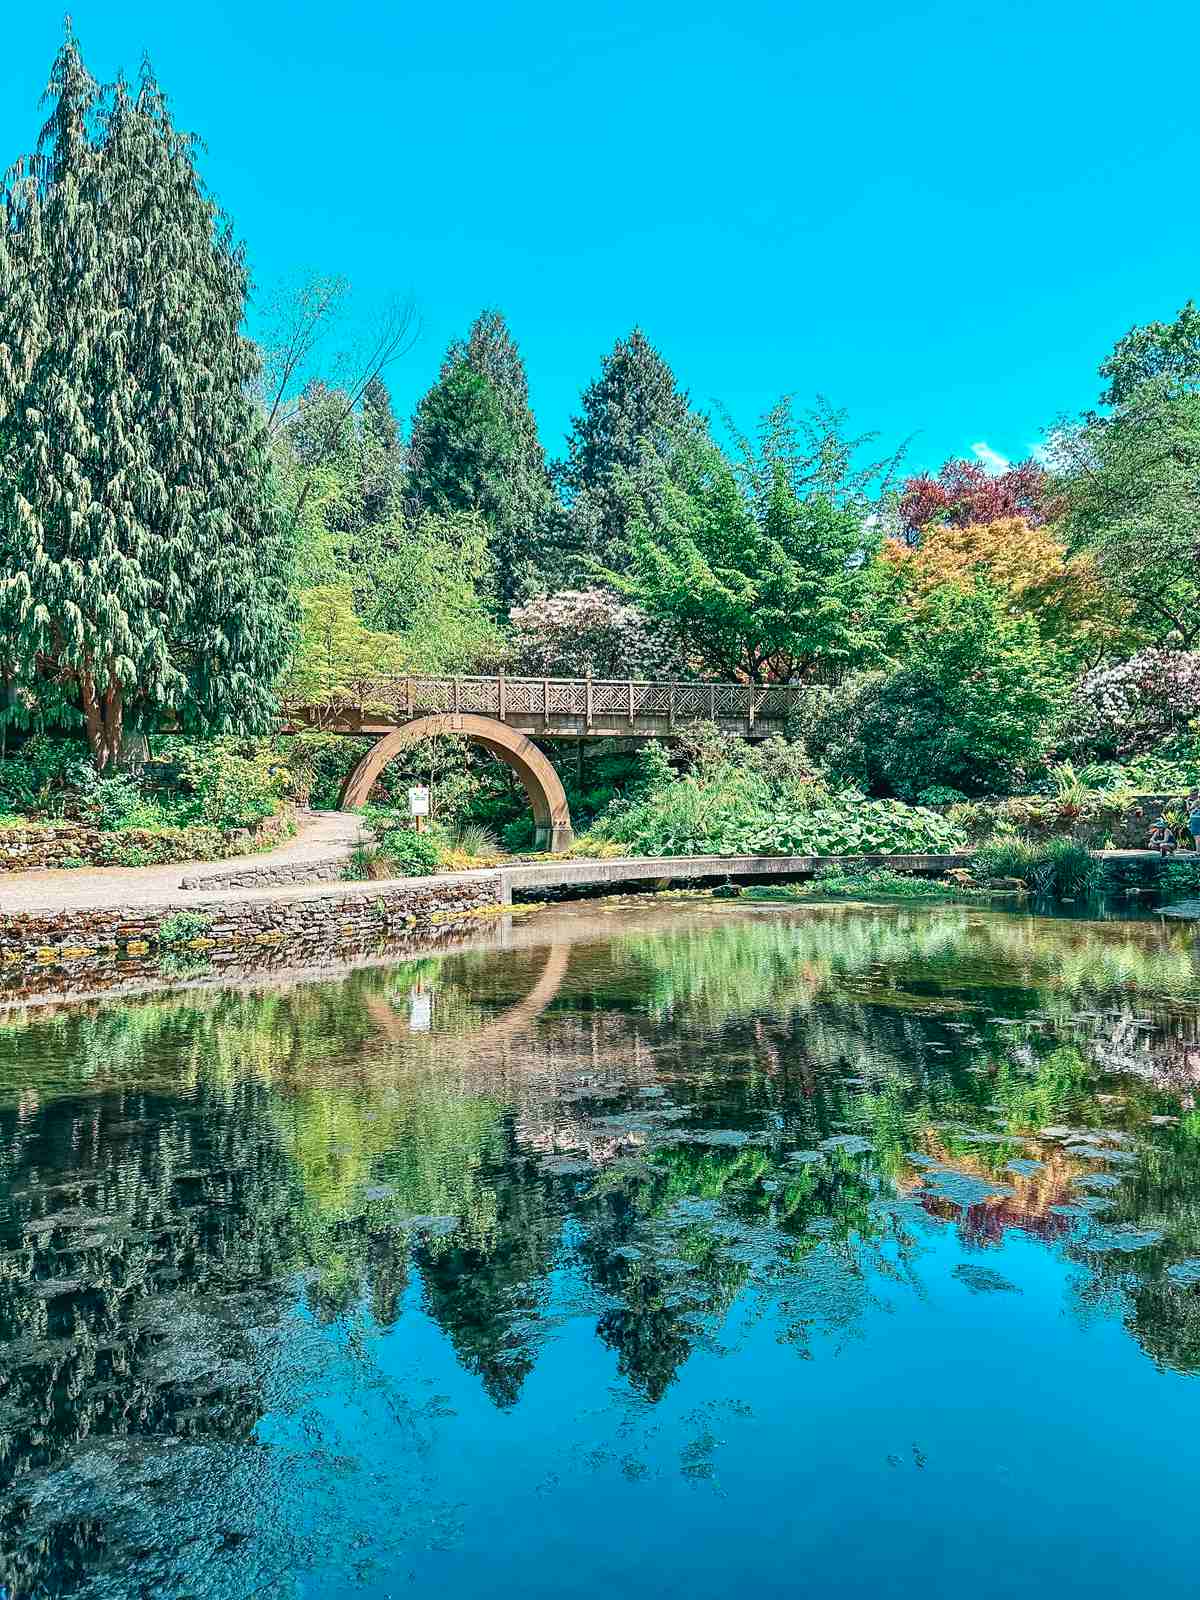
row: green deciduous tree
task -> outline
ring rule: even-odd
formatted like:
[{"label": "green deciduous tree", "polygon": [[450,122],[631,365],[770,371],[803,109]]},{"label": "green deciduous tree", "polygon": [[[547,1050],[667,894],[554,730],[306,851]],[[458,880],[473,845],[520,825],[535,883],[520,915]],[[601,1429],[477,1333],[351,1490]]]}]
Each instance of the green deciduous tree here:
[{"label": "green deciduous tree", "polygon": [[1132,620],[1146,642],[1190,649],[1200,640],[1200,313],[1189,303],[1173,324],[1153,323],[1124,335],[1100,370],[1108,385],[1101,399],[1108,411],[1092,412],[1059,429],[1052,444],[1068,505],[1065,528],[1074,547],[1092,551],[1100,575],[1116,597],[1132,609]]},{"label": "green deciduous tree", "polygon": [[1041,639],[1032,617],[1011,615],[1006,596],[981,580],[966,588],[948,584],[930,593],[909,629],[907,659],[892,672],[867,674],[838,690],[813,735],[813,747],[836,771],[910,800],[930,786],[949,786],[969,794],[1004,791],[1043,750],[1047,731],[1061,702],[1062,684],[1057,653]]},{"label": "green deciduous tree", "polygon": [[89,74],[69,33],[54,63],[49,90],[51,110],[36,156],[17,165],[6,186],[0,245],[0,629],[9,679],[30,684],[42,676],[66,686],[78,706],[98,766],[116,761],[129,731],[167,719],[220,732],[246,729],[264,723],[289,640],[288,545],[275,514],[265,432],[250,395],[258,371],[255,350],[240,332],[248,287],[242,254],[195,174],[193,139],[174,128],[162,93],[147,70],[135,93],[120,82],[107,100]]},{"label": "green deciduous tree", "polygon": [[743,442],[736,467],[697,428],[676,439],[674,449],[645,459],[624,485],[636,507],[630,526],[629,570],[611,577],[648,615],[673,629],[685,650],[708,671],[757,682],[842,674],[846,669],[880,657],[894,612],[895,579],[878,558],[880,539],[855,480],[857,472],[827,453],[822,465],[788,447],[795,439],[777,408],[766,417],[758,450]]},{"label": "green deciduous tree", "polygon": [[427,514],[385,525],[365,538],[353,580],[357,609],[369,627],[401,636],[407,670],[439,672],[490,670],[503,660],[506,644],[487,603],[486,583],[491,570],[487,525],[477,513]]}]

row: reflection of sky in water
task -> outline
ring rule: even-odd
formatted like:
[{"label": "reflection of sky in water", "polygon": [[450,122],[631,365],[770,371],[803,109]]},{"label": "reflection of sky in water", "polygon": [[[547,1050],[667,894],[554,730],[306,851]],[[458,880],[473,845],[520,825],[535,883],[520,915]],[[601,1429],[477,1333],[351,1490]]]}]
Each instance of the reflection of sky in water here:
[{"label": "reflection of sky in water", "polygon": [[1187,930],[937,909],[767,911],[705,906],[546,913],[512,932],[511,946],[368,969],[324,983],[166,995],[8,1019],[0,1031],[0,1572],[14,1594],[386,1596],[425,1585],[451,1596],[728,1595],[735,1591],[1009,1596],[1046,1583],[1072,1593],[1191,1592],[1193,1508],[1200,1485],[1200,1161],[1198,968]]}]

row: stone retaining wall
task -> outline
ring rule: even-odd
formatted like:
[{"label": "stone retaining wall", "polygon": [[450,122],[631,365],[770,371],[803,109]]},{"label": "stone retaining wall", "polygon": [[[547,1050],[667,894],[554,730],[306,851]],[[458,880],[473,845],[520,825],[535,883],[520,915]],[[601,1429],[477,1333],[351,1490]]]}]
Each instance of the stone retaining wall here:
[{"label": "stone retaining wall", "polygon": [[248,865],[226,871],[191,874],[181,878],[180,887],[184,889],[242,889],[337,882],[343,878],[349,854],[344,850],[327,858],[266,866]]},{"label": "stone retaining wall", "polygon": [[[220,895],[180,903],[27,913],[0,918],[0,958],[7,963],[84,961],[103,951],[135,956],[166,942],[171,950],[195,953],[216,964],[254,944],[284,944],[295,962],[316,959],[348,942],[360,947],[372,940],[413,932],[428,934],[463,931],[481,916],[496,914],[502,906],[500,875],[493,871],[341,886],[337,891],[321,888],[266,891],[241,899]],[[171,939],[165,942],[159,932],[166,923]]]},{"label": "stone retaining wall", "polygon": [[[1037,840],[1069,836],[1094,851],[1110,847],[1119,851],[1145,848],[1152,823],[1164,809],[1187,814],[1189,797],[1184,793],[1141,792],[1117,805],[1093,795],[1078,808],[1047,795],[1019,796],[935,808],[960,824],[972,844],[984,843],[1001,824]],[[1183,844],[1190,843],[1185,834]]]},{"label": "stone retaining wall", "polygon": [[277,845],[294,831],[295,813],[290,807],[276,816],[267,819],[254,828],[223,832],[212,826],[200,825],[162,830],[138,829],[102,830],[90,825],[67,820],[19,822],[0,827],[0,873],[116,865],[161,865],[236,856]]}]

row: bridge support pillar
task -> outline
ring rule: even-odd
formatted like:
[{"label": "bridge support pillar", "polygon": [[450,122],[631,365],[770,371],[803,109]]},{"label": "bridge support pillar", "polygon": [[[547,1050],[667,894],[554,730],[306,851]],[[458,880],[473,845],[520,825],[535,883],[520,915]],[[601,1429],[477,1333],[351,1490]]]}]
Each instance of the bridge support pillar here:
[{"label": "bridge support pillar", "polygon": [[547,828],[535,824],[535,837],[534,846],[536,850],[557,854],[568,850],[574,842],[574,830],[570,823]]}]

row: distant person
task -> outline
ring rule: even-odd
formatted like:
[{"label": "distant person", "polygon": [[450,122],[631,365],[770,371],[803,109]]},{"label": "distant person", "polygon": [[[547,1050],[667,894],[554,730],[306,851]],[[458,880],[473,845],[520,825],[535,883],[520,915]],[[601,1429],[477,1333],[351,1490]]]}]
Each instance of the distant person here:
[{"label": "distant person", "polygon": [[1150,832],[1149,848],[1158,852],[1161,858],[1166,858],[1175,850],[1175,842],[1169,825],[1165,817],[1160,815],[1155,821]]},{"label": "distant person", "polygon": [[1200,795],[1192,803],[1187,823],[1192,842],[1193,851],[1200,851]]}]

